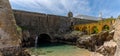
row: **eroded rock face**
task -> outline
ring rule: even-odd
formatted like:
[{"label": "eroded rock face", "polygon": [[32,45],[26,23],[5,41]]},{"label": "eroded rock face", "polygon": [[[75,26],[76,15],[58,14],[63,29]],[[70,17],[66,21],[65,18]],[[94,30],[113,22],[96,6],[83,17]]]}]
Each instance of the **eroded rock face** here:
[{"label": "eroded rock face", "polygon": [[35,40],[31,37],[30,38],[30,34],[29,31],[25,30],[23,30],[22,33],[22,41],[21,39],[22,43],[22,47],[29,47],[34,46],[34,44]]},{"label": "eroded rock face", "polygon": [[91,50],[92,52],[95,48],[95,43],[91,38],[91,36],[82,36],[84,37],[80,37],[77,41],[77,46],[81,48],[85,48]]},{"label": "eroded rock face", "polygon": [[114,56],[120,56],[120,19],[119,17],[116,21],[116,23],[114,25],[115,29],[114,40],[116,41],[117,45],[117,47],[116,52]]},{"label": "eroded rock face", "polygon": [[20,39],[21,35],[20,37],[18,30],[17,32],[16,24],[12,11],[8,0],[0,0],[0,48],[14,46],[19,46],[21,41],[20,40]]},{"label": "eroded rock face", "polygon": [[17,52],[14,56],[31,56],[28,50],[26,49],[21,49],[21,50]]},{"label": "eroded rock face", "polygon": [[83,35],[83,33],[79,31],[74,31],[70,32],[66,34],[62,35],[64,36],[58,35],[56,33],[56,37],[53,39],[57,40],[54,42],[57,42],[69,44],[75,45],[78,38]]},{"label": "eroded rock face", "polygon": [[94,51],[98,48],[103,45],[105,41],[109,41],[113,39],[113,36],[114,32],[102,31],[104,32],[102,32],[98,34],[94,34],[90,36],[86,36],[80,37],[77,41],[77,46],[80,47],[88,49],[92,51]]},{"label": "eroded rock face", "polygon": [[102,54],[105,56],[114,56],[116,49],[117,44],[112,40],[109,41],[105,42],[104,43],[104,44],[95,51]]},{"label": "eroded rock face", "polygon": [[93,53],[89,56],[104,56],[102,54],[95,52],[91,52]]}]

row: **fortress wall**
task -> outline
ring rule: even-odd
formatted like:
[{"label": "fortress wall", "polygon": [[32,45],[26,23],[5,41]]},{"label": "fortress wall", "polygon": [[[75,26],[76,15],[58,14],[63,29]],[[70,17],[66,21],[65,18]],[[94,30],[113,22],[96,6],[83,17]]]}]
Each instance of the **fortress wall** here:
[{"label": "fortress wall", "polygon": [[18,25],[22,27],[25,27],[30,31],[35,33],[36,31],[38,34],[43,33],[56,33],[60,31],[66,31],[66,28],[68,28],[68,24],[71,24],[67,21],[70,21],[68,17],[66,17],[62,16],[64,17],[55,15],[46,14],[38,13],[40,14],[36,13],[33,13],[21,11],[18,11],[14,10],[14,14]]},{"label": "fortress wall", "polygon": [[72,18],[75,25],[76,24],[82,24],[86,23],[97,22],[95,21],[82,19],[74,18],[75,17],[71,18],[70,18],[66,16],[62,16],[47,14],[40,13],[30,12],[16,10],[13,10],[15,17],[16,20],[18,25],[22,27],[24,31],[24,29],[25,27],[28,31],[29,29],[30,34],[33,35],[38,35],[44,33],[48,34],[53,36],[57,34],[60,35],[64,34],[70,31],[71,21]]},{"label": "fortress wall", "polygon": [[20,44],[20,39],[21,37],[18,33],[16,22],[14,17],[13,14],[9,1],[10,0],[0,0],[0,48],[9,47],[15,46],[19,46]]}]

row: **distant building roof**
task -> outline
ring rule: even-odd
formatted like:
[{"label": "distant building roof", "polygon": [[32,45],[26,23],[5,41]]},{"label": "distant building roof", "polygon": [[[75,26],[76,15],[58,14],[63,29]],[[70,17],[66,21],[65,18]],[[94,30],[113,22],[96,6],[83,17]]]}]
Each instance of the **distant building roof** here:
[{"label": "distant building roof", "polygon": [[77,18],[90,20],[100,20],[99,17],[95,17],[86,15],[78,15],[74,17]]}]

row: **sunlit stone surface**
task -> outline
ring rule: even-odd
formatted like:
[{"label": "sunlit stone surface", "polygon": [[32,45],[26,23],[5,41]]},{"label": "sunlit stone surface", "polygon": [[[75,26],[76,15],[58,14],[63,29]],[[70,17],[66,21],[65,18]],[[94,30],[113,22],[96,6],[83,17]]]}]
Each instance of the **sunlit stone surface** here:
[{"label": "sunlit stone surface", "polygon": [[120,17],[117,18],[119,19],[117,19],[115,24],[114,27],[115,25],[115,29],[114,40],[115,40],[117,44],[117,48],[116,51],[115,56],[120,56]]},{"label": "sunlit stone surface", "polygon": [[20,36],[18,30],[17,32],[16,24],[12,11],[11,6],[10,8],[9,0],[0,0],[0,48],[6,47],[19,46],[20,42]]}]

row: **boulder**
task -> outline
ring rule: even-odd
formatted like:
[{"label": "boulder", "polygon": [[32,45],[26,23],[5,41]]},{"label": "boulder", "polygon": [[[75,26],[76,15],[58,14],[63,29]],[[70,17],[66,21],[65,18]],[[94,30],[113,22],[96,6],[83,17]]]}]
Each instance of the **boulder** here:
[{"label": "boulder", "polygon": [[64,37],[66,41],[72,42],[76,42],[79,37],[82,36],[83,33],[79,31],[72,31],[71,33],[67,34],[66,33]]},{"label": "boulder", "polygon": [[32,36],[31,34],[31,37],[29,31],[27,30],[23,30],[22,33],[22,37],[21,42],[22,40],[21,46],[24,47],[30,47],[36,45],[34,44],[35,42],[35,36]]},{"label": "boulder", "polygon": [[75,45],[77,40],[82,34],[82,32],[78,31],[73,31],[71,32],[70,32],[66,34],[65,34],[62,36],[61,36],[57,34],[55,34],[55,41],[57,42],[69,44],[74,44]]},{"label": "boulder", "polygon": [[4,56],[2,52],[0,50],[0,56]]},{"label": "boulder", "polygon": [[80,37],[77,41],[77,46],[81,48],[85,48],[90,50],[93,51],[95,50],[95,43],[91,38],[91,36],[86,36],[88,35]]},{"label": "boulder", "polygon": [[76,42],[78,38],[78,36],[66,34],[64,37],[65,41],[72,42]]},{"label": "boulder", "polygon": [[90,56],[105,56],[101,54],[96,52],[92,52]]},{"label": "boulder", "polygon": [[114,30],[113,30],[111,31],[110,31],[108,36],[106,37],[106,41],[109,41],[113,39],[114,34]]},{"label": "boulder", "polygon": [[106,40],[106,37],[108,37],[109,33],[108,31],[104,31],[98,34],[99,36],[100,37],[96,40],[100,43],[96,44],[99,46],[103,45]]},{"label": "boulder", "polygon": [[30,51],[26,49],[22,49],[22,50],[17,52],[16,55],[17,56],[31,56],[29,52]]},{"label": "boulder", "polygon": [[113,35],[112,37],[113,33],[114,32],[110,33],[108,31],[104,31],[98,34],[93,34],[89,36],[90,35],[85,35],[81,37],[79,37],[79,39],[77,41],[77,46],[81,48],[85,48],[90,50],[93,51],[94,51],[98,48],[103,45],[105,41],[109,41],[113,39]]},{"label": "boulder", "polygon": [[117,44],[112,40],[105,42],[104,45],[103,45],[96,50],[96,52],[103,54],[105,56],[114,56],[116,49]]}]

